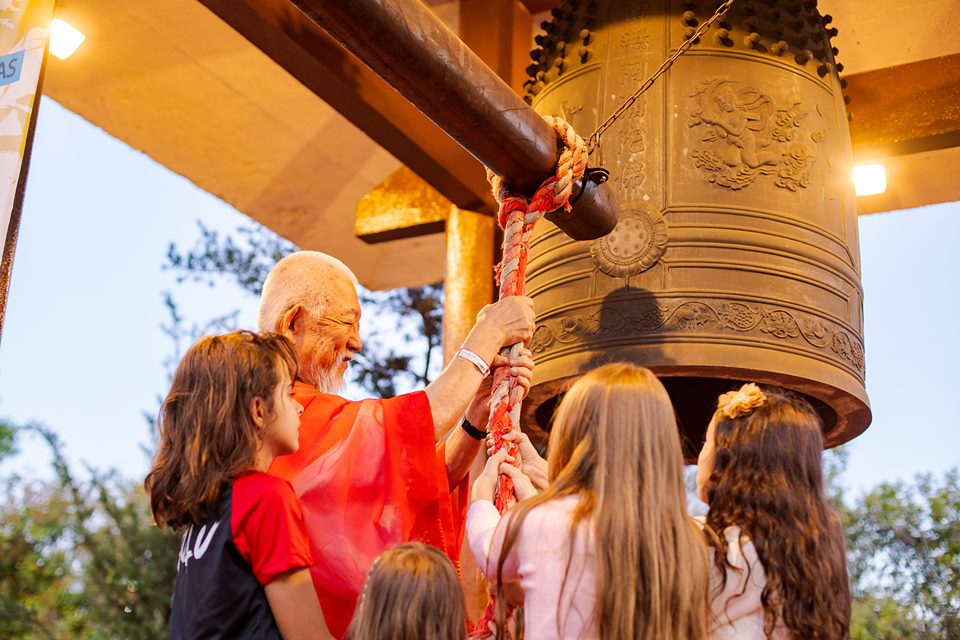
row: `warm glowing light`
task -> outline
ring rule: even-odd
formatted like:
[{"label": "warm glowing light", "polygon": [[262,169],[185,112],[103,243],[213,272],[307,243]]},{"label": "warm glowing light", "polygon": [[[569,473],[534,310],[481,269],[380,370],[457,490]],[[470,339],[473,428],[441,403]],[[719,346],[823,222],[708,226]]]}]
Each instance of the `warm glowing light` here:
[{"label": "warm glowing light", "polygon": [[854,167],[853,174],[856,196],[862,196],[880,194],[885,192],[886,188],[886,182],[885,169],[882,164],[868,164]]},{"label": "warm glowing light", "polygon": [[85,35],[66,22],[58,18],[53,20],[50,29],[50,44],[49,49],[50,53],[60,59],[65,59],[72,55],[83,42],[85,39]]}]

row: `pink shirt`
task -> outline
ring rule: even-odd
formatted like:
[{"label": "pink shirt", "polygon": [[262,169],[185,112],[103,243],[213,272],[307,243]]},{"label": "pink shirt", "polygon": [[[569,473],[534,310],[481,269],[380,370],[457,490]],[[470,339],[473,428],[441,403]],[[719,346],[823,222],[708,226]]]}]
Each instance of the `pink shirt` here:
[{"label": "pink shirt", "polygon": [[[750,538],[740,539],[740,528],[732,525],[723,532],[728,545],[727,559],[738,571],[728,566],[726,570],[726,586],[720,591],[721,574],[714,564],[714,553],[711,549],[710,562],[712,568],[711,583],[711,602],[710,639],[715,640],[766,640],[764,629],[764,612],[761,601],[761,595],[766,583],[765,572]],[[790,635],[780,619],[771,640],[789,640]]]},{"label": "pink shirt", "polygon": [[[595,589],[594,558],[589,521],[582,521],[578,526],[573,542],[572,557],[570,553],[570,523],[579,497],[574,495],[556,498],[534,508],[525,519],[515,543],[504,562],[503,575],[504,580],[519,580],[525,592],[525,636],[526,640],[564,639],[593,640],[598,638],[596,626],[590,622],[596,601]],[[467,534],[470,546],[480,568],[491,582],[496,581],[497,567],[510,512],[505,515],[503,526],[498,526],[501,518],[492,502],[478,499],[470,505],[467,516]],[[565,572],[567,578],[560,598]]]}]

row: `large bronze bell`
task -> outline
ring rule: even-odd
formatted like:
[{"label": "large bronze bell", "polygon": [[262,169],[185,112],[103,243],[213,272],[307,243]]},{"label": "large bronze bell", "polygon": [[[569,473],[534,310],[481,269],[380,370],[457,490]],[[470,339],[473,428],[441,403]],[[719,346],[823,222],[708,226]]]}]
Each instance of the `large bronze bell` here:
[{"label": "large bronze bell", "polygon": [[[824,419],[827,446],[839,445],[864,431],[872,418],[865,390],[857,220],[851,179],[851,147],[831,31],[812,0],[739,1],[605,134],[590,164],[607,167],[622,199],[621,220],[614,231],[598,241],[574,242],[546,221],[538,226],[531,247],[526,290],[537,303],[538,324],[531,346],[537,361],[536,384],[525,406],[525,429],[543,439],[559,393],[575,378],[604,361],[629,360],[651,368],[664,380],[677,410],[689,456],[696,455],[718,394],[747,381],[777,384],[807,395]],[[527,97],[539,113],[561,115],[586,137],[719,6],[716,1],[566,0],[554,12],[533,53]]]}]

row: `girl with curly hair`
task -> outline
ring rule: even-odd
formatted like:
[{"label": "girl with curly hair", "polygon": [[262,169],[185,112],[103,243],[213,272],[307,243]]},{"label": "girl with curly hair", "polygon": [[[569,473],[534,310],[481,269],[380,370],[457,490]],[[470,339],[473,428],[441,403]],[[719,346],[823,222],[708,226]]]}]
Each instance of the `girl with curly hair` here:
[{"label": "girl with curly hair", "polygon": [[710,506],[705,527],[713,554],[714,571],[711,583],[712,639],[841,640],[849,638],[850,596],[844,551],[844,535],[837,517],[825,497],[822,468],[823,437],[821,419],[806,400],[789,391],[747,383],[738,391],[721,395],[698,460],[697,487],[701,499]]}]

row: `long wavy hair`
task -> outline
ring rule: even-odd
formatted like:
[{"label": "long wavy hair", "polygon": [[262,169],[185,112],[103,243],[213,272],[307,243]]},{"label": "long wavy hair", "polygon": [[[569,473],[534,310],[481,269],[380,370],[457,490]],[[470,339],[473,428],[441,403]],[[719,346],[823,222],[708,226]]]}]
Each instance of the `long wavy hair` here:
[{"label": "long wavy hair", "polygon": [[418,542],[407,542],[390,547],[377,558],[368,574],[365,585],[346,636],[348,640],[464,640],[466,633],[465,600],[457,574],[450,560],[437,548]]},{"label": "long wavy hair", "polygon": [[[629,364],[617,363],[600,367],[578,379],[559,405],[549,441],[548,465],[549,487],[538,495],[515,506],[508,514],[503,548],[498,565],[497,603],[505,603],[502,575],[504,562],[530,512],[546,502],[564,496],[580,496],[570,525],[569,559],[573,552],[573,540],[581,523],[587,520],[594,551],[597,601],[591,617],[600,638],[607,640],[699,640],[707,637],[708,565],[703,537],[687,514],[683,459],[674,410],[664,386],[648,369]],[[498,640],[503,635],[505,613],[502,604],[497,614]],[[558,611],[558,635],[561,630],[562,611]],[[565,572],[560,599],[569,579]]]},{"label": "long wavy hair", "polygon": [[262,398],[268,411],[273,412],[273,394],[285,368],[291,380],[296,379],[297,359],[291,342],[282,335],[236,331],[220,336],[203,337],[185,353],[174,374],[170,390],[162,404],[157,421],[159,439],[151,470],[144,481],[155,520],[160,527],[175,530],[192,524],[197,525],[215,515],[224,484],[253,466],[257,449],[262,441],[251,412],[253,398]]},{"label": "long wavy hair", "polygon": [[795,638],[848,639],[851,604],[842,528],[824,493],[822,466],[823,439],[821,418],[804,398],[777,387],[761,387],[765,403],[732,420],[718,410],[714,416],[714,466],[706,482],[705,491],[709,512],[705,522],[716,535],[707,538],[715,550],[715,562],[723,581],[718,592],[726,585],[728,543],[722,531],[732,526],[739,526],[742,540],[751,539],[767,578],[761,597],[764,612],[766,637],[771,638],[780,619]]}]

